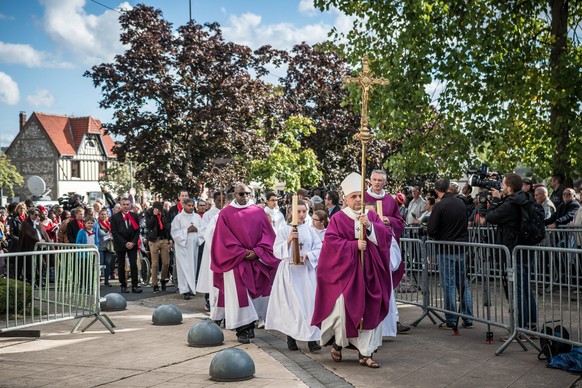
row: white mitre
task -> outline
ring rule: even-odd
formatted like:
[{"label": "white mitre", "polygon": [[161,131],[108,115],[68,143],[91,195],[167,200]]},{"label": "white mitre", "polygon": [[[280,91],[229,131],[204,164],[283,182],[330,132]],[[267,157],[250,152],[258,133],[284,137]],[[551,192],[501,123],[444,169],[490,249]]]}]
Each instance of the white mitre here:
[{"label": "white mitre", "polygon": [[341,186],[343,193],[344,197],[346,197],[350,194],[354,192],[360,192],[362,184],[362,178],[360,174],[355,172],[352,172],[342,181]]}]

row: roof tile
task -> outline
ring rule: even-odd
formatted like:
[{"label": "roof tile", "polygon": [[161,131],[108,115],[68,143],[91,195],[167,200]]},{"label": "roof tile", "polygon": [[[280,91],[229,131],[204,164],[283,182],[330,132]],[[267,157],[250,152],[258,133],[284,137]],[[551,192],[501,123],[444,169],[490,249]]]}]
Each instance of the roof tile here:
[{"label": "roof tile", "polygon": [[72,156],[76,155],[82,140],[85,133],[101,134],[106,150],[108,157],[114,157],[115,153],[112,150],[115,144],[111,136],[105,133],[101,121],[90,116],[82,117],[77,117],[33,112],[33,116],[36,116],[38,120],[55,146],[61,156],[65,155]]}]

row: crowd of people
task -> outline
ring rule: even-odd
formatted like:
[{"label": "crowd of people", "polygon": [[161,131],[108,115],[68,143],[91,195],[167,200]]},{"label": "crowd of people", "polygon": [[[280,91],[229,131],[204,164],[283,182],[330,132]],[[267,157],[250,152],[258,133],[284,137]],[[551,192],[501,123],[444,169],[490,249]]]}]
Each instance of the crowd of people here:
[{"label": "crowd of people", "polygon": [[[297,340],[306,342],[310,352],[329,345],[333,361],[342,361],[342,349],[357,349],[361,365],[373,368],[380,367],[372,357],[381,345],[383,336],[394,336],[411,328],[400,324],[393,290],[398,286],[404,275],[404,265],[400,256],[399,242],[406,226],[424,226],[429,237],[441,241],[467,241],[467,228],[474,224],[496,224],[502,242],[511,250],[518,241],[512,237],[520,217],[512,202],[534,200],[544,208],[547,228],[582,225],[582,214],[574,188],[564,186],[562,176],[554,175],[550,181],[551,197],[546,187],[514,174],[504,175],[501,190],[478,190],[442,179],[436,181],[432,190],[424,193],[416,186],[391,195],[385,191],[386,172],[375,169],[369,177],[367,191],[362,199],[360,174],[352,173],[341,183],[341,192],[316,188],[282,196],[270,191],[255,201],[254,192],[241,182],[225,192],[215,191],[206,199],[193,199],[185,189],[179,192],[174,204],[168,201],[138,204],[130,195],[115,199],[103,188],[105,200],[97,199],[90,206],[75,196],[69,210],[57,205],[48,209],[29,200],[0,209],[0,244],[4,252],[29,252],[38,241],[95,245],[99,249],[103,287],[113,287],[109,280],[118,278],[121,292],[142,293],[138,272],[139,253],[148,254],[151,261],[151,285],[154,293],[165,291],[170,280],[185,300],[197,293],[204,294],[206,308],[215,322],[235,331],[239,342],[250,343],[256,327],[277,330],[287,335],[288,350],[298,350]],[[471,298],[466,284],[458,284],[464,277],[463,255],[459,252],[440,252],[438,258],[446,305],[452,310],[456,300],[455,289],[462,294],[463,327],[472,327]],[[33,282],[32,265],[25,256],[15,265],[8,266],[0,256],[0,275]],[[519,291],[535,311],[535,299],[526,288]],[[456,316],[447,314],[444,328],[456,328]],[[536,325],[520,315],[521,324]],[[48,271],[54,271],[47,262]]]}]

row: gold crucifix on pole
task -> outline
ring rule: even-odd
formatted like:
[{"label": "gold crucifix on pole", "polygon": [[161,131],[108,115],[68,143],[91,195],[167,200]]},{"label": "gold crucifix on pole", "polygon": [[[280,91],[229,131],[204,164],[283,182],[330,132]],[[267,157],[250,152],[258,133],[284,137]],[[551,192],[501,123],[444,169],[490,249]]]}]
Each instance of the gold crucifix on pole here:
[{"label": "gold crucifix on pole", "polygon": [[[380,78],[373,78],[373,74],[371,73],[369,64],[370,62],[367,54],[365,54],[362,63],[362,73],[357,77],[344,77],[344,83],[358,84],[362,90],[362,104],[360,130],[357,136],[361,143],[362,150],[361,169],[361,211],[365,212],[365,202],[364,202],[366,187],[366,147],[368,142],[372,140],[373,136],[369,129],[368,110],[368,95],[373,85],[383,85],[388,84],[388,80]],[[365,227],[360,227],[360,240],[365,240]],[[361,259],[362,273],[364,272],[364,251],[361,251],[360,258]],[[360,331],[363,331],[363,317],[360,322]]]}]

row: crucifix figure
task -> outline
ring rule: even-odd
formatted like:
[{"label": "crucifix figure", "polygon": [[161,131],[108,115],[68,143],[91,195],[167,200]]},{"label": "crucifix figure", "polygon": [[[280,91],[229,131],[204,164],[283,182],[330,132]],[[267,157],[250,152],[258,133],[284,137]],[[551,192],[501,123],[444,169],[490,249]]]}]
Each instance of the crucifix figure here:
[{"label": "crucifix figure", "polygon": [[[357,136],[361,143],[362,148],[361,171],[361,197],[362,203],[361,211],[365,212],[365,206],[364,202],[366,187],[366,148],[367,142],[371,141],[373,136],[368,127],[369,123],[368,116],[368,98],[369,92],[373,85],[384,85],[388,83],[388,80],[380,78],[374,78],[370,70],[368,54],[365,54],[362,63],[362,73],[357,77],[344,77],[344,83],[354,83],[359,85],[362,90],[362,104],[360,130]],[[360,227],[359,240],[365,240],[365,227]],[[364,269],[364,251],[361,251],[360,260],[361,258],[362,274]],[[360,323],[360,331],[362,331],[363,323],[363,317]]]},{"label": "crucifix figure", "polygon": [[[352,83],[357,83],[362,89],[362,99],[361,120],[359,137],[361,141],[370,141],[372,136],[368,127],[369,123],[368,116],[368,98],[369,92],[373,85],[384,85],[388,84],[388,80],[380,78],[373,78],[371,73],[369,63],[370,63],[367,53],[362,60],[362,73],[357,77],[345,77],[343,82],[347,84]],[[364,170],[362,176],[364,180],[365,178]]]}]

